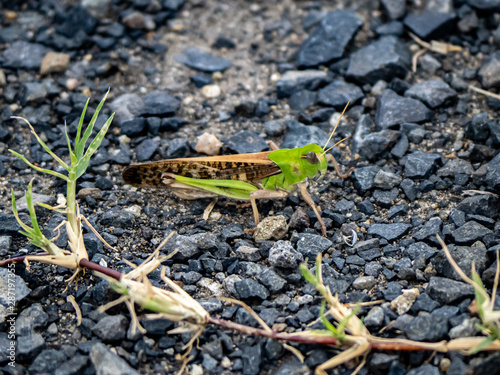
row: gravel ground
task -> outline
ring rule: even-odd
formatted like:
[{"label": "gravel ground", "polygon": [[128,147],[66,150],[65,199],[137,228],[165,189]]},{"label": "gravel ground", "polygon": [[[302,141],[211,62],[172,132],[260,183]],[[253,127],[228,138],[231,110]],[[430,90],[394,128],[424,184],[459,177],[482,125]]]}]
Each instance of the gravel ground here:
[{"label": "gravel ground", "polygon": [[[494,281],[496,251],[500,249],[500,125],[497,119],[500,100],[477,93],[470,86],[496,92],[500,82],[500,2],[492,0],[368,1],[281,1],[85,0],[81,2],[42,1],[12,2],[1,1],[0,19],[0,259],[37,252],[20,234],[11,210],[10,190],[19,198],[33,176],[35,200],[53,205],[66,186],[45,175],[35,174],[7,151],[13,148],[41,166],[56,168],[23,124],[10,116],[25,116],[51,148],[65,157],[64,121],[73,136],[87,97],[91,96],[88,119],[109,87],[112,91],[97,123],[99,128],[113,111],[117,115],[101,147],[78,185],[80,210],[117,251],[106,249],[89,230],[84,236],[90,259],[126,273],[131,268],[124,260],[140,264],[172,229],[178,232],[162,252],[180,251],[166,266],[167,274],[203,305],[211,315],[257,327],[246,310],[219,301],[218,296],[240,299],[252,307],[270,327],[281,332],[303,331],[319,316],[321,298],[301,277],[297,264],[322,252],[324,281],[343,302],[385,301],[360,308],[358,314],[374,335],[431,342],[478,335],[478,318],[469,312],[474,292],[451,268],[435,236],[439,234],[448,243],[452,256],[468,275],[473,264],[488,289]],[[33,264],[16,266],[16,366],[10,367],[5,269],[0,269],[0,371],[9,374],[170,374],[179,369],[178,357],[190,335],[165,335],[174,326],[169,320],[145,320],[145,311],[137,311],[147,334],[132,334],[128,310],[123,305],[99,314],[96,308],[117,298],[101,280],[88,274],[65,291],[70,272],[60,267]],[[259,203],[261,217],[285,216],[280,238],[255,239],[244,232],[253,226],[252,210],[220,198],[207,222],[201,218],[210,200],[182,201],[166,191],[130,187],[121,180],[122,169],[132,162],[194,156],[207,143],[204,132],[220,140],[208,148],[225,154],[267,151],[266,139],[289,149],[311,143],[323,145],[349,99],[350,106],[333,139],[350,138],[332,152],[345,171],[354,166],[353,174],[343,181],[330,171],[323,180],[309,186],[329,232],[324,239],[312,210],[297,196]],[[336,353],[319,346],[294,345],[306,356],[303,364],[276,342],[209,326],[192,352],[191,374],[308,374]],[[360,374],[497,374],[500,367],[499,353],[463,354],[372,352]],[[442,54],[424,49],[410,36],[410,32],[424,41],[438,40],[462,49]],[[47,237],[63,218],[40,208],[37,212]],[[404,309],[390,303],[408,290],[417,298]],[[74,296],[84,316],[78,327],[74,309],[66,297]],[[357,363],[351,362],[330,373],[351,374]],[[341,234],[358,233],[355,246],[345,244]],[[67,240],[64,230],[55,243],[64,247]],[[162,285],[157,270],[150,277],[154,285]],[[412,73],[412,57],[418,53],[416,71]]]}]

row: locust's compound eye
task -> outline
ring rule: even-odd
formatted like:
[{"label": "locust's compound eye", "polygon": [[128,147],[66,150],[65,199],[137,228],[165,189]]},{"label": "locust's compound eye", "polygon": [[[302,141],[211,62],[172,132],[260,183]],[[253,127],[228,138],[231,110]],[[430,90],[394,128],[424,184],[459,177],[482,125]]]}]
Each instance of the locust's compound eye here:
[{"label": "locust's compound eye", "polygon": [[310,164],[318,164],[319,162],[318,158],[315,152],[311,151],[312,152],[309,152],[304,156]]}]

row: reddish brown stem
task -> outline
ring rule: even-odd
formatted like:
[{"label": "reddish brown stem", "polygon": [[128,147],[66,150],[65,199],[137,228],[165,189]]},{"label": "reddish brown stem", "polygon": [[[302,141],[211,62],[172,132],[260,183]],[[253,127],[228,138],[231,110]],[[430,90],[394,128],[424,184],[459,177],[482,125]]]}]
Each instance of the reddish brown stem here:
[{"label": "reddish brown stem", "polygon": [[[81,267],[96,271],[118,280],[120,280],[122,276],[120,272],[100,265],[96,263],[90,261],[86,259],[82,259],[79,264]],[[4,260],[0,260],[0,267],[4,267],[11,264],[21,263],[25,261],[26,256],[21,256],[17,257]]]},{"label": "reddish brown stem", "polygon": [[113,278],[117,280],[120,280],[122,276],[122,273],[118,271],[102,266],[96,263],[90,261],[86,259],[82,259],[79,263],[80,266],[86,268],[99,272]]},{"label": "reddish brown stem", "polygon": [[0,260],[0,267],[4,267],[10,264],[22,263],[25,259],[25,256],[21,256],[17,257],[4,260]]},{"label": "reddish brown stem", "polygon": [[426,347],[418,344],[402,343],[394,343],[386,342],[388,343],[379,342],[371,343],[371,348],[375,350],[379,350],[402,351],[432,351],[432,348]]},{"label": "reddish brown stem", "polygon": [[244,333],[279,340],[309,344],[336,345],[340,343],[338,338],[326,336],[319,336],[317,335],[308,337],[308,336],[297,334],[292,334],[281,332],[270,331],[262,329],[242,325],[234,322],[221,319],[210,316],[208,322],[214,325],[220,326]]}]

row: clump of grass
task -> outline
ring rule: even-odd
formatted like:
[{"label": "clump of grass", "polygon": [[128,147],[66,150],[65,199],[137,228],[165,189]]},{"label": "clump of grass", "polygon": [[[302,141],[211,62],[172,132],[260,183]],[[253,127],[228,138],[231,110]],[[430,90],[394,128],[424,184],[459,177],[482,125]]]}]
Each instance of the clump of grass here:
[{"label": "clump of grass", "polygon": [[[25,194],[31,223],[31,227],[20,220],[17,209],[14,193],[12,189],[12,210],[18,222],[22,229],[20,233],[26,236],[32,244],[44,250],[44,254],[30,255],[22,258],[24,262],[37,261],[62,266],[76,271],[68,282],[73,281],[78,275],[82,268],[82,262],[89,262],[83,239],[82,224],[83,217],[79,212],[76,200],[76,184],[79,177],[84,174],[89,165],[90,159],[100,146],[113,120],[114,114],[109,117],[101,129],[87,147],[85,146],[89,141],[100,111],[108,95],[109,90],[99,104],[87,127],[83,130],[83,126],[85,115],[90,98],[87,102],[81,114],[73,147],[69,138],[65,123],[65,133],[70,159],[69,164],[56,155],[38,135],[31,124],[25,118],[15,117],[27,123],[30,128],[31,132],[42,147],[58,164],[66,170],[68,174],[63,174],[52,170],[40,167],[28,161],[26,157],[13,150],[8,150],[30,167],[39,172],[51,175],[66,181],[67,186],[66,193],[66,204],[54,207],[44,204],[39,204],[40,206],[66,214],[66,220],[61,224],[66,226],[69,241],[68,246],[70,250],[62,249],[53,243],[54,239],[49,239],[45,237],[39,227],[32,195],[32,183],[31,181]],[[11,263],[22,259],[15,259],[0,262],[0,265]]]}]

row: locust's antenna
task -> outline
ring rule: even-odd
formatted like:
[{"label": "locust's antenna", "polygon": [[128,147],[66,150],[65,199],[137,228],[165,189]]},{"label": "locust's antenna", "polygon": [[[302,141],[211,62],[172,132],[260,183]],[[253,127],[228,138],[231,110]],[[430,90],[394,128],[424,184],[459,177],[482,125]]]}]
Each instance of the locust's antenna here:
[{"label": "locust's antenna", "polygon": [[[344,109],[333,130],[330,135],[330,136],[327,141],[324,147],[323,148],[324,151],[333,136],[345,112],[349,105],[350,101],[351,100],[349,100]],[[334,145],[332,148],[335,147]],[[323,152],[326,153],[327,151]],[[329,151],[331,149],[330,147]]]},{"label": "locust's antenna", "polygon": [[345,138],[339,141],[334,145],[322,153],[322,155],[324,155],[329,151],[334,148],[341,143],[348,139],[348,137]]}]

